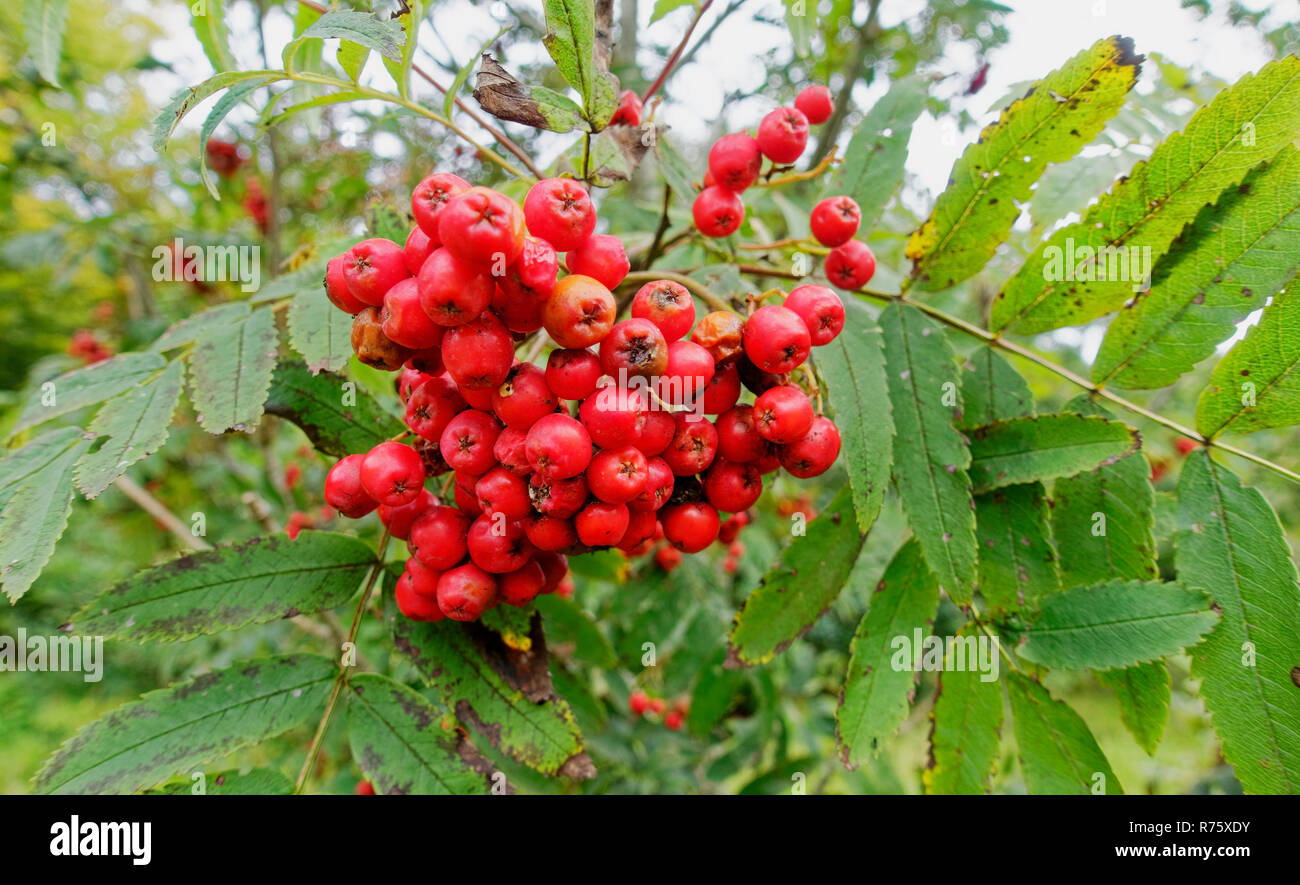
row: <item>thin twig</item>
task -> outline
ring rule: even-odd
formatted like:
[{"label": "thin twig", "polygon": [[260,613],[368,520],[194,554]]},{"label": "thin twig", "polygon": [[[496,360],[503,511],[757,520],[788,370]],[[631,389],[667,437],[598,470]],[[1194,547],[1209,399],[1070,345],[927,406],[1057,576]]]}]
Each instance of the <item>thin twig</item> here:
[{"label": "thin twig", "polygon": [[678,45],[670,56],[664,68],[642,97],[642,104],[648,103],[665,81],[675,66],[700,20],[712,4],[713,0],[705,0],[700,6]]},{"label": "thin twig", "polygon": [[135,503],[151,515],[189,549],[210,550],[214,547],[200,537],[195,536],[185,524],[163,504],[145,489],[123,474],[114,481],[114,485]]},{"label": "thin twig", "polygon": [[814,167],[802,172],[790,172],[777,177],[755,182],[756,187],[775,187],[797,182],[808,180],[818,177],[838,161],[837,150],[833,147]]}]

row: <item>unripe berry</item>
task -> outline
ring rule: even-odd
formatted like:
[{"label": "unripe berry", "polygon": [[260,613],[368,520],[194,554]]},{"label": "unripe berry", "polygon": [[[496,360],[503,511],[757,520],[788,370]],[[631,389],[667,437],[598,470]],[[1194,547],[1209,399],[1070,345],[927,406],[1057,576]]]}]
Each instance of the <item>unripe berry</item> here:
[{"label": "unripe berry", "polygon": [[616,303],[608,287],[592,277],[579,274],[573,274],[558,281],[552,295],[543,305],[542,318],[546,331],[557,344],[566,349],[585,348],[602,340],[609,332],[615,321]]}]

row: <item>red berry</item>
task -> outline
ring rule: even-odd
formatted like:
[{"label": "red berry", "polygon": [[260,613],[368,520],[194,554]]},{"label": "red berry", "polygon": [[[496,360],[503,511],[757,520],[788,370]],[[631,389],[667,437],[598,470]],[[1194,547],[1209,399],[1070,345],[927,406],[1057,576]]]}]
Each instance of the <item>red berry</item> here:
[{"label": "red berry", "polygon": [[625,504],[611,504],[601,501],[592,501],[573,518],[579,540],[585,545],[593,547],[613,546],[619,541],[627,530],[630,518],[629,509]]},{"label": "red berry", "polygon": [[705,414],[718,415],[732,408],[738,401],[741,389],[741,383],[737,366],[733,359],[715,366],[715,370],[704,390],[700,406]]},{"label": "red berry", "polygon": [[762,154],[776,164],[791,164],[801,156],[807,143],[809,122],[803,113],[796,108],[782,107],[771,112],[764,117],[759,126],[756,140]]},{"label": "red berry", "polygon": [[369,495],[380,504],[391,506],[401,506],[415,500],[423,489],[425,474],[422,458],[410,446],[392,441],[381,443],[373,448],[365,455],[360,468],[361,483]]},{"label": "red berry", "polygon": [[534,556],[534,561],[539,563],[543,570],[545,577],[545,582],[542,593],[552,593],[568,575],[568,564],[567,557],[562,554],[554,552],[540,552]]},{"label": "red berry", "polygon": [[822,245],[830,247],[840,246],[852,239],[857,232],[861,221],[861,212],[857,203],[849,196],[835,196],[820,201],[813,209],[810,216],[810,228],[813,235]]},{"label": "red berry", "polygon": [[767,446],[764,439],[758,434],[753,407],[747,403],[736,406],[719,416],[716,423],[719,442],[719,453],[724,458],[735,463],[747,463],[758,459],[767,453]]},{"label": "red berry", "polygon": [[422,180],[413,191],[412,200],[412,211],[418,226],[428,236],[435,247],[440,245],[438,226],[439,217],[447,202],[454,197],[468,190],[471,186],[467,181],[451,173],[434,173]]},{"label": "red berry", "polygon": [[439,442],[445,429],[455,416],[466,408],[465,401],[454,385],[442,376],[429,378],[411,393],[407,401],[405,419],[407,426],[423,439],[433,442]]},{"label": "red berry", "polygon": [[499,580],[499,593],[501,601],[513,606],[522,607],[526,605],[542,592],[546,582],[546,577],[541,565],[535,560],[531,560],[518,570],[504,574]]},{"label": "red berry", "polygon": [[485,515],[492,516],[499,513],[511,520],[523,519],[532,512],[528,486],[524,480],[503,467],[497,465],[486,473],[475,483],[475,494],[480,508]]},{"label": "red berry", "polygon": [[614,504],[624,504],[636,498],[644,489],[647,481],[647,460],[643,453],[635,447],[630,446],[619,449],[606,449],[598,451],[593,457],[586,471],[586,478],[591,494],[602,501]]},{"label": "red berry", "polygon": [[719,459],[710,468],[703,484],[705,494],[709,502],[721,511],[731,513],[742,512],[752,506],[760,497],[763,487],[761,475],[755,467],[749,464],[731,462]]},{"label": "red berry", "polygon": [[756,367],[764,372],[777,374],[790,372],[807,359],[811,346],[811,338],[808,328],[800,316],[788,308],[772,305],[766,305],[758,309],[744,324],[743,341],[746,354]]},{"label": "red berry", "polygon": [[420,596],[436,600],[436,594],[437,584],[442,572],[431,568],[412,557],[405,563],[405,574],[414,593]]},{"label": "red berry", "polygon": [[585,348],[600,341],[607,335],[615,320],[616,303],[609,289],[600,281],[591,277],[575,273],[558,281],[552,295],[543,305],[542,316],[544,327],[553,340],[563,348],[574,349]]},{"label": "red berry", "polygon": [[712,462],[717,452],[718,434],[712,422],[688,412],[675,413],[676,431],[672,442],[662,455],[676,476],[690,476],[704,471]]},{"label": "red berry", "polygon": [[[327,263],[324,283],[327,297],[335,306],[347,313],[355,315],[366,308],[367,304],[353,296],[348,288],[344,274],[344,270],[348,257],[346,253],[330,259]],[[98,347],[98,342],[91,338],[89,343]]]},{"label": "red berry", "polygon": [[529,493],[533,508],[540,513],[562,519],[568,519],[574,516],[587,501],[589,494],[585,473],[562,479],[549,477],[534,472],[529,479]]},{"label": "red berry", "polygon": [[509,332],[498,318],[488,311],[471,322],[451,328],[445,334],[442,345],[442,353],[449,374],[461,390],[488,390],[496,388],[504,382],[509,374],[514,358],[514,342]]},{"label": "red berry", "polygon": [[436,498],[426,489],[422,489],[419,495],[409,503],[396,507],[380,505],[378,509],[378,515],[381,521],[388,529],[392,536],[401,540],[407,540],[413,522],[426,510],[437,503]]},{"label": "red berry", "polygon": [[[708,157],[708,171],[715,183],[727,189],[738,193],[746,189],[756,181],[761,171],[762,156],[757,140],[745,132],[721,136],[711,148]],[[711,185],[706,180],[706,189]]]},{"label": "red berry", "polygon": [[674,710],[667,713],[664,718],[664,726],[671,730],[679,730],[683,724],[684,718],[680,712]]},{"label": "red berry", "polygon": [[557,413],[542,418],[529,429],[526,441],[526,451],[529,463],[534,470],[549,478],[562,479],[576,476],[585,470],[592,456],[590,435],[582,423],[566,415]]},{"label": "red berry", "polygon": [[418,286],[415,278],[406,278],[389,289],[384,298],[383,319],[382,327],[385,335],[398,344],[413,350],[423,350],[439,347],[445,328],[434,323],[421,306]]},{"label": "red berry", "polygon": [[417,277],[420,304],[429,317],[438,325],[450,327],[470,322],[484,312],[491,302],[495,289],[492,277],[481,269],[458,258],[448,250],[440,248],[435,250],[423,264]]},{"label": "red berry", "polygon": [[477,516],[481,514],[481,510],[478,505],[477,499],[474,493],[475,477],[469,477],[468,483],[462,475],[458,472],[455,476],[454,491],[454,501],[457,508],[462,512],[470,516]]},{"label": "red berry", "polygon": [[716,539],[720,525],[718,511],[710,504],[702,501],[668,506],[662,511],[661,520],[667,540],[679,550],[685,553],[696,553],[706,548]]},{"label": "red berry", "polygon": [[413,589],[411,574],[405,571],[395,584],[394,598],[400,612],[410,620],[422,622],[432,622],[441,620],[445,617],[436,598],[419,594]]},{"label": "red berry", "polygon": [[658,525],[657,514],[652,511],[636,511],[629,508],[629,519],[628,526],[621,538],[617,541],[616,546],[623,551],[630,553],[643,544],[647,544],[653,540]]},{"label": "red berry", "polygon": [[695,320],[696,311],[694,302],[688,290],[679,283],[668,280],[660,280],[645,284],[638,290],[631,304],[630,312],[632,317],[646,319],[657,326],[666,341],[672,342],[682,338],[688,333]]},{"label": "red berry", "polygon": [[519,257],[523,249],[525,222],[523,210],[509,197],[485,187],[473,187],[449,200],[438,217],[438,235],[443,246],[463,261],[477,265],[491,267],[494,276],[503,276],[506,268]]},{"label": "red berry", "polygon": [[586,428],[593,443],[602,448],[619,448],[633,444],[637,441],[646,422],[647,408],[646,397],[638,390],[608,385],[584,400],[579,410],[579,419]]},{"label": "red berry", "polygon": [[447,424],[439,440],[440,451],[448,465],[459,473],[475,476],[481,476],[496,464],[493,449],[501,429],[499,423],[490,413],[471,409],[459,413]]},{"label": "red berry", "polygon": [[612,290],[620,284],[629,272],[630,266],[622,241],[616,236],[605,234],[593,234],[575,248],[567,251],[566,258],[566,267],[570,274],[589,276],[598,281],[606,288]]},{"label": "red berry", "polygon": [[406,367],[419,371],[428,376],[437,376],[443,374],[445,370],[441,354],[441,345],[437,347],[424,350],[414,351],[405,363]]},{"label": "red berry", "polygon": [[558,398],[570,400],[583,400],[596,390],[598,380],[602,374],[599,357],[586,349],[557,349],[550,353],[545,374],[547,385]]},{"label": "red berry", "polygon": [[555,411],[558,401],[547,385],[545,373],[530,363],[520,363],[511,368],[504,381],[493,392],[493,411],[509,427],[525,431],[542,417]]},{"label": "red berry", "polygon": [[354,793],[357,795],[375,795],[375,791],[373,786],[369,780],[362,780],[357,783],[354,789]]},{"label": "red berry", "polygon": [[461,395],[470,407],[482,411],[492,411],[494,388],[458,388]]},{"label": "red berry", "polygon": [[874,274],[876,262],[873,254],[866,244],[858,240],[850,240],[844,244],[833,249],[827,257],[824,264],[824,271],[832,284],[842,289],[851,290],[858,289],[866,285]]},{"label": "red berry", "polygon": [[834,104],[830,90],[826,86],[814,85],[806,88],[799,93],[794,102],[795,107],[804,114],[810,124],[817,125],[827,121],[834,111]]},{"label": "red berry", "polygon": [[668,462],[661,457],[651,457],[647,459],[645,484],[638,496],[629,502],[629,508],[634,511],[651,512],[657,511],[667,504],[673,492],[675,476]]},{"label": "red berry", "polygon": [[443,573],[438,583],[437,598],[438,606],[449,619],[460,621],[474,621],[496,601],[498,586],[496,578],[471,563]]},{"label": "red berry", "polygon": [[470,557],[475,565],[487,572],[501,574],[522,568],[532,556],[533,548],[526,538],[521,522],[508,520],[501,514],[485,514],[474,520],[470,527],[467,538],[467,545]]},{"label": "red berry", "polygon": [[410,232],[403,248],[404,259],[408,272],[413,276],[417,275],[424,262],[437,246],[420,227],[416,226]]},{"label": "red berry", "polygon": [[655,553],[655,559],[660,568],[667,572],[673,571],[682,562],[682,553],[674,547],[662,547]]},{"label": "red berry", "polygon": [[824,473],[835,461],[840,451],[841,441],[837,427],[828,418],[818,416],[813,422],[810,429],[803,437],[788,445],[782,447],[780,457],[782,466],[796,478],[810,478]]},{"label": "red berry", "polygon": [[636,126],[641,125],[641,117],[643,109],[642,101],[636,92],[631,90],[625,90],[620,96],[618,105],[607,126],[621,125]]},{"label": "red berry", "polygon": [[715,366],[713,358],[705,348],[691,341],[674,341],[668,347],[667,363],[660,380],[658,396],[671,405],[687,405],[693,403],[705,389],[714,374]]},{"label": "red berry", "polygon": [[524,201],[523,208],[528,230],[534,235],[547,241],[559,252],[567,252],[576,248],[592,234],[596,221],[596,211],[585,188],[576,180],[565,178],[542,179],[531,187]]},{"label": "red berry", "polygon": [[345,254],[343,272],[343,277],[349,293],[357,300],[372,306],[382,305],[385,294],[390,288],[408,276],[403,249],[389,239],[373,238],[360,242]]},{"label": "red berry", "polygon": [[647,457],[661,455],[671,442],[676,430],[676,425],[671,412],[653,407],[644,413],[644,420],[633,444]]},{"label": "red berry", "polygon": [[719,186],[706,188],[696,196],[692,206],[692,212],[694,223],[701,233],[710,238],[718,238],[729,236],[739,228],[745,217],[745,206],[739,195],[735,192]]},{"label": "red berry", "polygon": [[365,454],[350,454],[341,459],[329,470],[325,481],[324,496],[327,503],[346,517],[354,519],[361,518],[375,509],[379,505],[362,485],[360,475],[361,462],[365,459]]},{"label": "red berry", "polygon": [[400,399],[404,404],[408,403],[412,394],[433,376],[408,366],[403,368],[398,376],[397,391]]},{"label": "red berry", "polygon": [[633,692],[629,697],[629,707],[632,712],[638,715],[646,713],[650,708],[650,699],[646,693],[638,690]]},{"label": "red berry", "polygon": [[519,476],[525,477],[533,470],[527,462],[525,446],[527,431],[509,427],[502,430],[493,446],[493,456],[501,466]]},{"label": "red berry", "polygon": [[845,310],[842,300],[828,287],[814,284],[800,285],[792,290],[785,300],[784,306],[799,315],[809,330],[812,346],[822,346],[834,339],[841,331],[845,323]]},{"label": "red berry", "polygon": [[669,359],[669,346],[659,328],[649,320],[636,317],[614,324],[605,338],[600,344],[599,353],[602,371],[625,385],[631,376],[651,378],[663,374]]},{"label": "red berry", "polygon": [[808,398],[799,388],[792,385],[781,385],[772,388],[757,397],[754,404],[754,416],[756,431],[763,439],[779,444],[789,444],[801,439],[813,425],[814,414],[812,405]]},{"label": "red berry", "polygon": [[558,552],[568,549],[578,542],[576,531],[570,519],[541,514],[533,514],[523,522],[525,532],[530,542],[540,551]]},{"label": "red berry", "polygon": [[413,555],[425,565],[436,570],[450,569],[463,560],[467,553],[466,537],[470,523],[469,518],[458,509],[441,505],[434,505],[419,516],[411,526],[408,541],[408,547]]},{"label": "red berry", "polygon": [[1175,446],[1180,454],[1184,456],[1188,455],[1198,447],[1198,443],[1191,439],[1186,437],[1180,437],[1175,440]]}]

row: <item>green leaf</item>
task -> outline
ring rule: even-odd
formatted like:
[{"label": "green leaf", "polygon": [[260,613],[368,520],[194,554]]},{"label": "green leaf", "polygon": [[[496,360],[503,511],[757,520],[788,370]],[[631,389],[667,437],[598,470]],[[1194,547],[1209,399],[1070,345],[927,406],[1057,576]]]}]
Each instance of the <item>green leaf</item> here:
[{"label": "green leaf", "polygon": [[238,750],[317,719],[339,669],[331,659],[303,654],[250,659],[141,696],[84,727],[45,762],[35,781],[36,792],[44,794],[108,794],[133,792],[154,785],[204,762],[225,757]]},{"label": "green leaf", "polygon": [[1300,293],[1300,277],[1296,277],[1264,310],[1260,319],[1215,367],[1210,380],[1197,401],[1196,428],[1203,435],[1214,438],[1226,432],[1247,433],[1274,427],[1287,427],[1300,423]]},{"label": "green leaf", "polygon": [[[205,796],[236,795],[289,795],[293,793],[294,785],[287,776],[278,771],[267,769],[253,769],[244,774],[234,769],[211,774],[204,773],[200,782],[192,776],[145,791],[145,795],[201,795]],[[201,782],[202,793],[194,793]]]},{"label": "green leaf", "polygon": [[961,382],[962,402],[961,427],[972,428],[1002,420],[1032,416],[1035,412],[1033,397],[1026,380],[1001,356],[992,347],[981,347],[972,354],[965,367]]},{"label": "green leaf", "polygon": [[784,650],[811,627],[830,606],[848,580],[861,551],[865,535],[860,532],[853,517],[851,491],[843,488],[825,510],[806,526],[806,533],[797,537],[782,551],[779,562],[765,575],[760,585],[748,597],[736,616],[729,640],[728,665],[735,667],[767,663]]},{"label": "green leaf", "polygon": [[690,208],[697,194],[694,184],[694,176],[693,171],[673,142],[665,136],[661,135],[655,139],[654,149],[658,167],[668,185],[672,187],[676,199],[685,208]]},{"label": "green leaf", "polygon": [[385,57],[382,61],[394,80],[400,96],[404,99],[410,99],[410,81],[414,55],[418,45],[418,31],[425,15],[426,5],[425,0],[407,0],[406,6],[409,11],[400,16],[401,26],[403,30],[404,42],[400,61],[393,61]]},{"label": "green leaf", "polygon": [[970,604],[976,578],[975,515],[968,472],[971,454],[965,439],[952,423],[960,414],[960,381],[955,356],[941,329],[914,307],[895,301],[881,311],[889,395],[895,431],[893,475],[907,516],[931,569],[951,598],[960,605]]},{"label": "green leaf", "polygon": [[975,490],[982,492],[1012,484],[1072,475],[1113,463],[1138,451],[1142,440],[1137,431],[1121,422],[1095,416],[1061,413],[1034,417],[1025,417],[993,422],[970,430],[970,477]]},{"label": "green leaf", "polygon": [[905,255],[913,261],[912,277],[921,289],[944,289],[979,272],[1005,240],[1048,163],[1065,161],[1089,144],[1121,106],[1140,73],[1142,57],[1134,53],[1132,39],[1114,36],[1100,40],[1034,85],[1025,95],[1004,109],[998,120],[985,128],[954,165],[947,189],[941,194],[930,217],[909,239]]},{"label": "green leaf", "polygon": [[252,312],[238,321],[224,326],[207,327],[198,335],[190,361],[191,394],[200,426],[212,433],[222,433],[228,430],[251,433],[258,425],[268,393],[276,360],[278,339],[273,312],[269,308]]},{"label": "green leaf", "polygon": [[405,39],[402,24],[384,15],[345,10],[325,14],[304,31],[295,43],[314,38],[339,38],[372,50],[393,61],[402,61]]},{"label": "green leaf", "polygon": [[784,0],[786,24],[791,33],[796,56],[801,59],[808,57],[811,49],[811,35],[817,31],[817,3],[806,0]]},{"label": "green leaf", "polygon": [[248,302],[239,301],[217,305],[183,319],[169,327],[150,347],[150,351],[162,353],[193,342],[204,330],[217,327],[223,327],[240,320],[250,312]]},{"label": "green leaf", "polygon": [[224,0],[206,0],[202,5],[203,12],[196,15],[194,8],[197,4],[191,6],[191,25],[195,34],[215,72],[219,73],[236,69],[237,65],[229,46],[229,36],[225,21]]},{"label": "green leaf", "polygon": [[[3,464],[10,465],[12,483],[2,490],[7,499],[0,517],[0,582],[11,603],[15,603],[26,593],[52,555],[54,546],[66,527],[73,497],[72,479],[75,465],[91,444],[75,428],[67,428],[67,434],[54,431],[39,437]],[[40,444],[44,450],[38,453],[30,448]]]},{"label": "green leaf", "polygon": [[1088,586],[1080,586],[1047,597],[1024,631],[1018,656],[1050,668],[1107,670],[1157,660],[1195,644],[1212,629],[1218,618],[1203,591],[1172,582],[1114,581]]},{"label": "green leaf", "polygon": [[310,372],[315,375],[323,371],[337,372],[345,368],[353,353],[351,338],[352,316],[340,310],[318,289],[301,289],[294,294],[289,306],[287,319],[290,345],[302,355]]},{"label": "green leaf", "polygon": [[276,368],[265,407],[267,412],[290,421],[301,428],[317,449],[325,454],[340,457],[353,452],[365,451],[401,432],[403,428],[401,422],[382,408],[377,401],[355,383],[337,374],[323,372],[314,376],[300,360],[284,360]]},{"label": "green leaf", "polygon": [[51,419],[110,399],[134,387],[159,372],[166,364],[164,359],[156,353],[132,353],[120,354],[89,366],[72,370],[42,384],[24,405],[10,432],[11,436]]},{"label": "green leaf", "polygon": [[1009,613],[1035,607],[1039,600],[1059,591],[1060,583],[1056,568],[1056,554],[1050,541],[1046,495],[1042,483],[1034,482],[1007,486],[975,497],[979,560],[978,565],[979,589],[989,606],[996,610]]},{"label": "green leaf", "polygon": [[1045,687],[1025,676],[1013,672],[1007,674],[1006,683],[1010,699],[1020,762],[1027,788],[1031,794],[1122,794],[1123,790],[1108,761],[1085,723],[1073,709],[1063,702],[1052,698]]},{"label": "green leaf", "polygon": [[[939,582],[927,567],[919,545],[914,537],[899,549],[885,570],[870,599],[870,608],[860,622],[850,648],[850,660],[836,715],[836,734],[843,763],[852,768],[869,761],[883,742],[889,738],[906,717],[918,674],[905,652],[914,634],[923,633],[934,617],[939,601]],[[896,640],[901,637],[909,642],[901,648]]]},{"label": "green leaf", "polygon": [[96,415],[88,430],[97,437],[108,437],[98,449],[83,456],[76,468],[76,485],[87,498],[95,498],[131,466],[155,452],[166,442],[170,426],[183,384],[183,362],[177,360],[169,364],[162,374],[107,402]]},{"label": "green leaf", "polygon": [[650,20],[651,25],[652,24],[675,10],[684,6],[688,6],[695,8],[698,4],[693,0],[655,0]]},{"label": "green leaf", "polygon": [[816,354],[816,366],[828,386],[832,413],[841,432],[843,451],[841,460],[849,476],[858,526],[862,532],[868,531],[879,514],[889,482],[894,428],[888,405],[888,393],[880,328],[872,321],[865,307],[855,300],[846,303],[847,321],[840,335]]},{"label": "green leaf", "polygon": [[725,667],[726,649],[720,646],[697,673],[692,687],[690,704],[687,716],[687,728],[693,735],[707,735],[722,719],[732,707],[747,678],[744,671]]},{"label": "green leaf", "polygon": [[536,598],[536,609],[541,613],[550,643],[574,643],[573,657],[600,668],[611,669],[617,666],[618,660],[614,649],[597,624],[573,601],[554,594],[548,594]]},{"label": "green leaf", "polygon": [[200,173],[204,184],[210,195],[217,200],[221,199],[216,183],[207,166],[207,157],[206,144],[226,117],[236,106],[245,101],[250,94],[272,81],[251,80],[232,85],[214,104],[203,123],[199,141]]},{"label": "green leaf", "polygon": [[347,723],[349,743],[352,755],[379,795],[461,795],[486,793],[491,782],[492,766],[465,742],[459,741],[454,732],[443,731],[440,712],[418,692],[383,675],[364,673],[352,677],[348,683],[349,697]]},{"label": "green leaf", "polygon": [[177,125],[191,110],[205,99],[219,91],[247,81],[258,80],[262,86],[287,78],[284,73],[272,70],[251,70],[247,71],[230,71],[217,74],[197,85],[178,91],[155,120],[153,138],[153,149],[161,154]]},{"label": "green leaf", "polygon": [[1287,145],[1277,157],[1253,170],[1238,189],[1230,189],[1184,232],[1161,264],[1150,291],[1139,295],[1128,309],[1121,311],[1111,323],[1093,366],[1092,377],[1096,383],[1128,388],[1157,388],[1167,386],[1213,353],[1217,345],[1231,336],[1240,321],[1280,291],[1300,268],[1300,151]]},{"label": "green leaf", "polygon": [[84,432],[78,427],[60,427],[45,431],[15,450],[5,450],[4,456],[0,461],[0,511],[22,483],[60,458],[68,448],[84,437]]},{"label": "green leaf", "polygon": [[[971,667],[957,668],[951,656],[956,650],[955,645],[938,676],[934,704],[931,714],[930,765],[922,774],[927,794],[952,795],[973,795],[988,792],[991,773],[997,764],[1003,713],[1002,693],[995,674],[985,674]],[[957,637],[959,641],[968,642],[964,627]]]},{"label": "green leaf", "polygon": [[494,634],[477,625],[445,620],[435,623],[419,623],[408,620],[390,607],[387,613],[395,645],[467,728],[472,728],[509,757],[543,773],[580,777],[594,776],[594,767],[582,749],[581,739],[570,707],[551,688],[540,629],[535,630],[533,647],[522,660],[519,653],[507,653]]},{"label": "green leaf", "polygon": [[501,36],[511,29],[508,25],[483,43],[479,50],[458,71],[450,86],[445,93],[443,105],[443,115],[449,119],[452,115],[456,100],[460,92],[476,64],[480,59]]},{"label": "green leaf", "polygon": [[1173,241],[1207,204],[1214,202],[1225,189],[1240,184],[1251,168],[1277,154],[1300,131],[1300,58],[1289,56],[1269,63],[1257,74],[1248,74],[1196,113],[1182,132],[1170,136],[1097,202],[1086,209],[1080,221],[1060,229],[1030,257],[993,300],[991,330],[1013,329],[1022,333],[1035,333],[1086,322],[1115,310],[1131,299],[1156,260],[1164,256]]},{"label": "green leaf", "polygon": [[1277,517],[1259,491],[1242,486],[1236,475],[1212,461],[1207,450],[1198,450],[1187,457],[1180,476],[1176,565],[1179,581],[1209,590],[1223,618],[1206,641],[1192,650],[1192,675],[1201,680],[1200,692],[1222,743],[1222,751],[1247,793],[1300,793],[1300,685],[1296,685],[1300,672],[1300,596],[1295,565]]},{"label": "green leaf", "polygon": [[924,81],[912,75],[892,82],[888,92],[874,104],[855,130],[845,151],[843,163],[827,184],[822,196],[848,195],[858,203],[862,214],[861,231],[870,231],[875,227],[886,205],[902,183],[905,159],[913,125],[925,107],[926,93]]},{"label": "green leaf", "polygon": [[612,75],[600,69],[595,56],[595,10],[593,0],[544,0],[547,29],[543,42],[563,77],[581,96],[584,116],[597,129],[602,128],[612,114],[617,98],[617,81],[611,86]]},{"label": "green leaf", "polygon": [[342,40],[337,53],[337,59],[340,66],[353,82],[358,83],[361,72],[370,54],[370,50],[367,46],[348,40]]},{"label": "green leaf", "polygon": [[1154,755],[1167,723],[1171,692],[1171,680],[1168,669],[1162,660],[1117,670],[1097,671],[1095,675],[1100,683],[1114,690],[1124,726],[1148,755]]},{"label": "green leaf", "polygon": [[336,608],[348,600],[356,591],[364,575],[375,562],[374,551],[359,539],[338,533],[307,530],[294,540],[279,534],[253,539],[241,544],[191,554],[141,572],[106,591],[83,607],[63,629],[81,634],[137,641],[189,639],[201,635]]},{"label": "green leaf", "polygon": [[25,0],[23,16],[27,51],[32,58],[42,78],[52,86],[59,87],[58,70],[65,34],[68,11],[68,0]]}]

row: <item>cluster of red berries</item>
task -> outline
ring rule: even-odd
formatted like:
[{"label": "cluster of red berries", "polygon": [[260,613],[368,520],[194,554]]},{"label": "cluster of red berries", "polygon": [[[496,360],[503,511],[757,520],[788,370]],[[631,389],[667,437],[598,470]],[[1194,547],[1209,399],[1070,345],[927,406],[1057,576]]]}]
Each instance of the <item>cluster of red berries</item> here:
[{"label": "cluster of red berries", "polygon": [[[745,206],[740,194],[759,179],[764,156],[772,163],[772,169],[795,163],[805,150],[810,126],[822,123],[832,115],[834,107],[829,90],[823,86],[809,86],[797,96],[793,107],[781,107],[767,114],[759,124],[756,137],[744,132],[722,136],[711,146],[703,188],[692,205],[695,226],[706,236],[716,238],[729,236],[739,228],[745,217]],[[820,201],[810,214],[810,226],[814,237],[823,245],[831,248],[824,267],[827,278],[838,287],[851,290],[863,287],[873,276],[876,262],[873,254],[864,242],[854,239],[861,222],[859,205],[849,196],[836,196]]]},{"label": "cluster of red berries", "polygon": [[71,356],[81,359],[85,365],[90,365],[107,359],[113,355],[112,350],[99,340],[91,330],[82,329],[76,331],[68,342],[67,353]]},{"label": "cluster of red berries", "polygon": [[251,155],[249,149],[243,145],[214,138],[210,138],[205,145],[206,162],[207,166],[223,178],[230,178],[243,166],[249,162]]},{"label": "cluster of red berries", "polygon": [[[657,280],[642,286],[630,303],[631,318],[619,322],[613,293],[630,271],[622,241],[594,231],[597,213],[584,187],[573,179],[546,179],[532,186],[521,207],[504,194],[437,172],[417,185],[411,201],[416,224],[403,247],[384,239],[367,239],[328,262],[324,286],[332,303],[354,316],[351,342],[360,361],[400,374],[396,382],[413,442],[388,441],[338,461],[325,480],[325,501],[350,519],[375,511],[393,536],[407,541],[411,554],[395,592],[400,610],[414,620],[474,620],[499,601],[518,606],[560,588],[570,555],[605,547],[643,554],[662,536],[677,552],[698,553],[720,537],[720,513],[743,514],[761,495],[764,476],[782,467],[799,478],[827,471],[840,452],[840,433],[788,376],[808,358],[812,346],[829,343],[843,327],[846,312],[838,297],[826,286],[799,286],[780,305],[762,305],[746,319],[730,311],[713,311],[698,322],[691,292],[673,280]],[[557,345],[543,368],[515,358],[516,342],[542,328]],[[440,502],[425,487],[426,479],[451,472],[454,502]],[[742,385],[757,395],[753,405],[739,403]],[[564,252],[566,275],[559,275],[558,252]]]},{"label": "cluster of red berries", "polygon": [[663,725],[673,731],[680,729],[689,711],[689,702],[684,699],[677,701],[671,710],[667,710],[667,705],[663,698],[651,698],[645,691],[636,690],[629,697],[629,707],[632,713],[638,717],[650,714],[663,716]]}]

